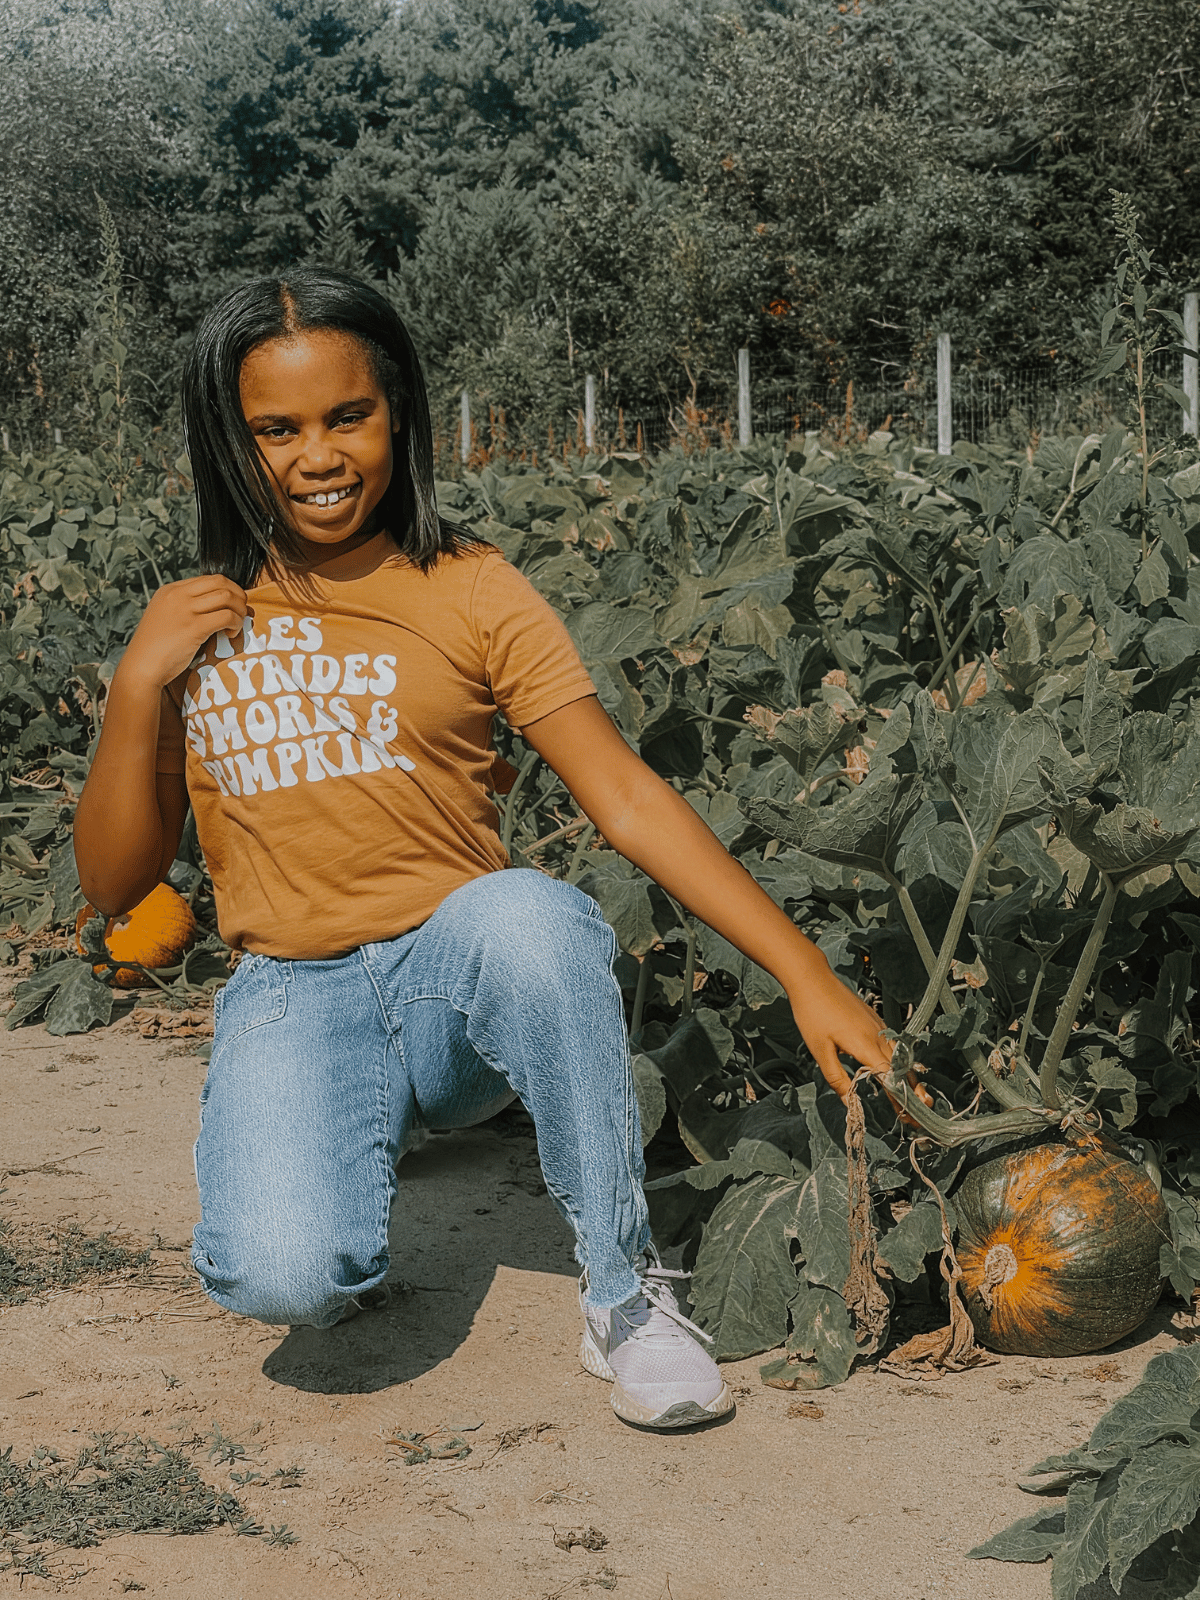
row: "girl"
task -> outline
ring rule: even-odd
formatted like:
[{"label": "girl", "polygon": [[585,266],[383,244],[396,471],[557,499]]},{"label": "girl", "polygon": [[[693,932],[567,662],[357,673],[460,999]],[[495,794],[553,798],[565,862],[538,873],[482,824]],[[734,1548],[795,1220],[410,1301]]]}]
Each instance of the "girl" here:
[{"label": "girl", "polygon": [[440,519],[435,505],[430,417],[420,366],[404,326],[379,293],[341,272],[305,268],[236,288],[204,320],[184,375],[184,423],[196,484],[202,576],[166,585],[151,599],[111,685],[103,731],[74,825],[81,886],[96,909],[114,915],[138,903],[169,871],[190,802],[214,886],[222,936],[244,955],[219,1000],[195,1158],[201,1205],[192,1258],[208,1294],[223,1307],[270,1323],[327,1326],[384,1297],[394,1168],[411,1126],[458,1128],[489,1117],[516,1093],[533,1116],[547,1189],[576,1232],[586,1369],[610,1382],[615,1412],[633,1424],[663,1429],[707,1421],[732,1409],[730,1391],[678,1304],[648,1234],[639,1128],[610,929],[586,894],[532,870],[507,870],[493,805],[492,718],[498,711],[556,772],[605,840],[785,986],[803,1037],[828,1080],[846,1089],[839,1051],[880,1073],[888,1059],[878,1016],[835,977],[823,956],[729,855],[684,799],[642,763],[605,715],[563,624],[499,551]]}]

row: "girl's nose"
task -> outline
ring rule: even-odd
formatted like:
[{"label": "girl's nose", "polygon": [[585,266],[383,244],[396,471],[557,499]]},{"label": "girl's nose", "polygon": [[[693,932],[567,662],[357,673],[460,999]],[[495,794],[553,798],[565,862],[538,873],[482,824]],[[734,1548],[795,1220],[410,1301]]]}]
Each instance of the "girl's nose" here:
[{"label": "girl's nose", "polygon": [[301,435],[301,449],[296,462],[301,471],[316,474],[324,474],[339,467],[344,460],[337,439],[325,432]]}]

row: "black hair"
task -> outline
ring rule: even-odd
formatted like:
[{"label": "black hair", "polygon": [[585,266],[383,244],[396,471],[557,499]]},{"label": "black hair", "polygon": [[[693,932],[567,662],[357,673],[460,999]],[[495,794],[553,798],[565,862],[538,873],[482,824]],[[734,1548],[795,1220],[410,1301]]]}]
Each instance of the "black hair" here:
[{"label": "black hair", "polygon": [[203,572],[219,572],[245,588],[254,584],[271,550],[288,563],[303,564],[302,548],[242,411],[239,382],[243,362],[252,351],[268,341],[314,330],[337,330],[363,344],[390,407],[395,440],[393,472],[376,514],[401,552],[426,571],[474,537],[438,514],[434,485],[432,429],[427,394],[418,356],[402,320],[382,294],[356,277],[327,267],[296,267],[277,277],[255,277],[224,296],[205,316],[185,365],[182,386],[184,435],[197,495],[199,552]]}]

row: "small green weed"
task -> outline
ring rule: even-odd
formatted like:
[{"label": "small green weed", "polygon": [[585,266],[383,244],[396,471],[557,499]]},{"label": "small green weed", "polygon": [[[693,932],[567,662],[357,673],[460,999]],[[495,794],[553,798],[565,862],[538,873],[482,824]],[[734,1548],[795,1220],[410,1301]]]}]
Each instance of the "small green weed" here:
[{"label": "small green weed", "polygon": [[0,1305],[20,1304],[48,1292],[70,1288],[86,1280],[151,1265],[149,1250],[134,1251],[105,1233],[91,1236],[78,1224],[57,1224],[52,1227],[18,1226],[0,1222]]},{"label": "small green weed", "polygon": [[95,1433],[71,1463],[43,1446],[24,1464],[14,1460],[12,1445],[0,1457],[0,1548],[7,1559],[0,1563],[0,1571],[48,1577],[41,1546],[80,1549],[98,1545],[105,1538],[129,1532],[200,1533],[221,1524],[236,1526],[247,1521],[245,1509],[234,1496],[205,1483],[184,1450],[133,1434]]}]

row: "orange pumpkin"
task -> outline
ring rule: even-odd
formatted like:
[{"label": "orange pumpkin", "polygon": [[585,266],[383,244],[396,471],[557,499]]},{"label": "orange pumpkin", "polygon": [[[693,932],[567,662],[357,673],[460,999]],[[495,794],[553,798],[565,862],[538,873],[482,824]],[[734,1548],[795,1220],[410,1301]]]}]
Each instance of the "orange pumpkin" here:
[{"label": "orange pumpkin", "polygon": [[957,1250],[966,1304],[980,1342],[997,1351],[1036,1357],[1061,1357],[1102,1349],[1139,1327],[1156,1303],[1161,1292],[1160,1247],[1170,1239],[1169,1213],[1151,1178],[1107,1140],[1094,1139],[1075,1145],[1049,1143],[997,1158],[971,1171],[953,1198],[961,1228]]},{"label": "orange pumpkin", "polygon": [[[176,965],[194,942],[196,926],[189,904],[169,884],[161,883],[130,911],[108,920],[105,932],[105,945],[114,960],[135,961],[150,970]],[[136,988],[148,981],[138,968],[119,967],[113,976],[114,986],[121,988]],[[85,923],[97,914],[89,904],[78,913],[76,925],[77,947],[85,954],[80,936]],[[93,968],[98,977],[108,970],[101,964]]]}]

